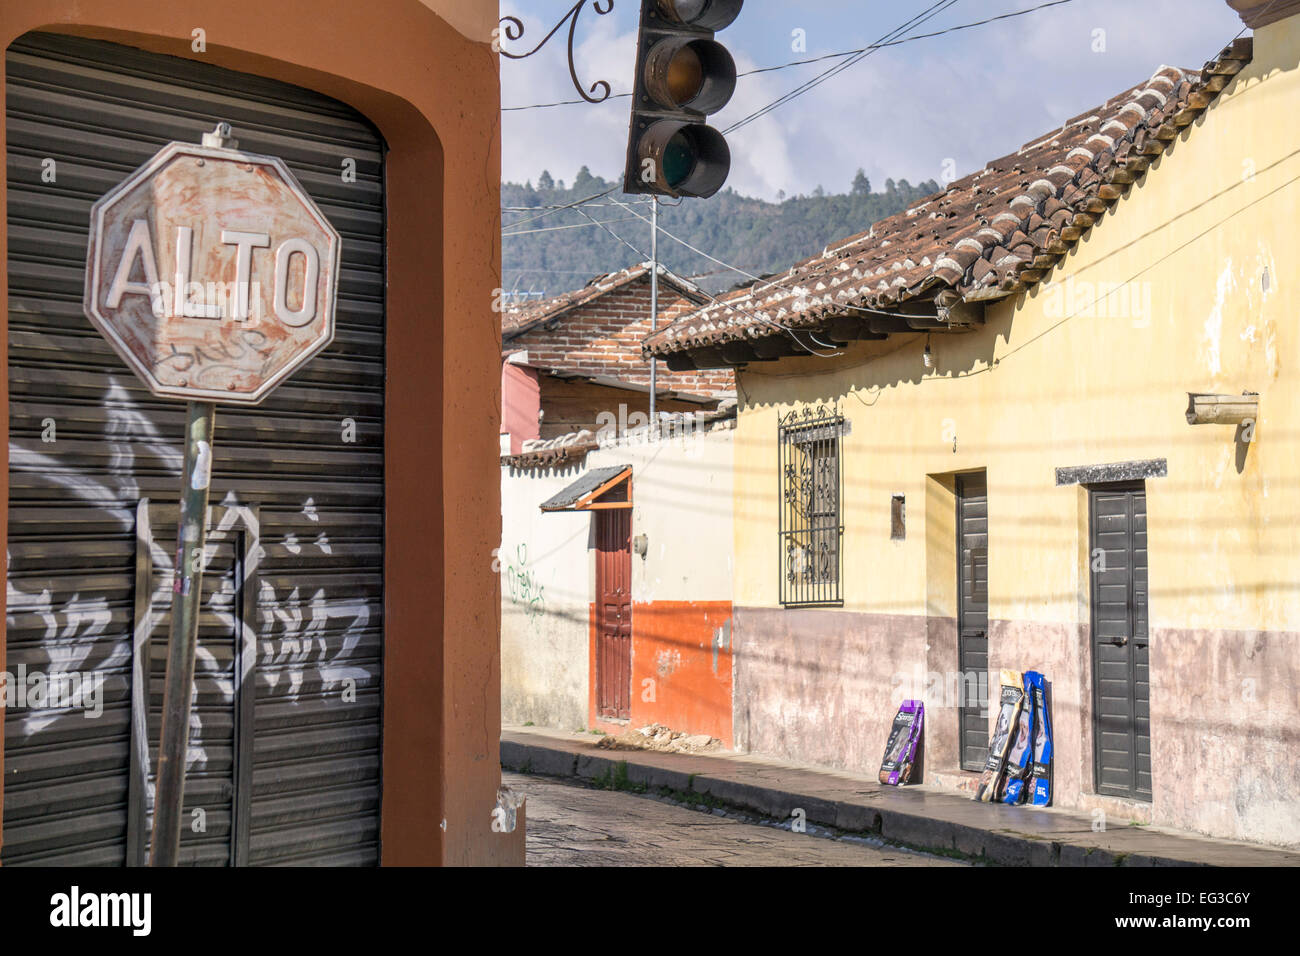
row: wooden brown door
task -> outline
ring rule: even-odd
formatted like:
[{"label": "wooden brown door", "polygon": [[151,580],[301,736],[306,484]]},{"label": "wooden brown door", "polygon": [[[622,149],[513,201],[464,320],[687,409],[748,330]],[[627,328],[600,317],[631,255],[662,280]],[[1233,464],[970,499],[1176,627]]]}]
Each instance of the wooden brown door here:
[{"label": "wooden brown door", "polygon": [[603,718],[630,719],[631,668],[631,509],[611,509],[596,511],[597,531],[597,560],[596,583],[597,606],[596,665],[596,696],[598,716]]}]

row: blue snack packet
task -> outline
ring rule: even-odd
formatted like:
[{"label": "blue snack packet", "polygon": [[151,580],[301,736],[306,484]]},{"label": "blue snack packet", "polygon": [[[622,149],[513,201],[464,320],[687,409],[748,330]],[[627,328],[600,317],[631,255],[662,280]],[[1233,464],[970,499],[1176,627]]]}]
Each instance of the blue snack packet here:
[{"label": "blue snack packet", "polygon": [[1026,677],[1026,691],[1030,692],[1030,676],[1034,677],[1032,691],[1036,719],[1035,726],[1031,776],[1033,805],[1048,806],[1051,801],[1051,777],[1053,750],[1051,724],[1046,699],[1045,680],[1042,674],[1031,671]]}]

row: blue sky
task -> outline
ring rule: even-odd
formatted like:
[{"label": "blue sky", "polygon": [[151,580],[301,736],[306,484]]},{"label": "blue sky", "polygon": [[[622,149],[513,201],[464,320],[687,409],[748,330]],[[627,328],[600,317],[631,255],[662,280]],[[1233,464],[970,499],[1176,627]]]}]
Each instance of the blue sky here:
[{"label": "blue sky", "polygon": [[[1073,0],[1021,17],[879,51],[787,105],[729,136],[734,161],[729,185],[746,194],[774,200],[778,193],[809,193],[818,185],[835,192],[846,191],[857,168],[863,167],[877,190],[887,179],[941,180],[946,161],[962,176],[1152,75],[1164,64],[1197,69],[1238,33],[1242,23],[1223,0]],[[731,50],[741,71],[868,45],[931,5],[931,0],[747,0],[739,20],[717,36]],[[544,168],[567,183],[582,164],[606,178],[621,177],[630,102],[625,99],[503,114],[503,178],[510,181],[535,180]],[[579,76],[587,85],[604,78],[616,93],[631,88],[639,0],[614,0],[613,12],[601,17],[587,3],[578,22],[575,59]],[[503,107],[576,98],[565,58],[566,28],[533,58],[501,61]],[[713,120],[721,129],[833,65],[828,62],[742,78],[732,102]],[[564,15],[574,0],[501,0],[501,15],[516,15],[525,23],[525,36],[505,49],[526,52]],[[961,0],[917,30],[924,33],[1034,6],[1043,0]],[[796,31],[803,31],[806,53],[794,50]]]}]

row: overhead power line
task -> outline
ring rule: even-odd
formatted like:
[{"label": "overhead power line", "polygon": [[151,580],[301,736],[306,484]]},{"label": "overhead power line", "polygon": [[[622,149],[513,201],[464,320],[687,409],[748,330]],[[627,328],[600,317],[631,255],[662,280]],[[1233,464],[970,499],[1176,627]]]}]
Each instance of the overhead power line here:
[{"label": "overhead power line", "polygon": [[[777,289],[791,295],[795,295],[795,291],[775,281],[775,277],[765,279],[702,251],[669,231],[660,224],[658,231],[701,256],[731,271],[758,282],[768,281],[771,288]],[[929,319],[934,317],[930,316],[875,309],[868,307],[839,304],[838,308],[897,318],[922,318]],[[648,223],[651,221],[628,207],[628,211],[637,218]],[[738,310],[749,315],[745,310]],[[715,303],[721,301],[714,298]],[[616,204],[623,205],[616,200]]]},{"label": "overhead power line", "polygon": [[[954,6],[959,0],[939,0],[869,46],[842,54],[833,54],[768,69],[776,69],[841,56],[852,57],[809,80],[729,127],[723,133],[730,133],[782,106],[864,59],[876,50],[920,39],[930,38],[1068,3],[1073,0],[1050,0],[1027,9],[999,15],[921,35],[906,36],[908,32]],[[590,216],[580,207],[609,196],[618,189],[617,185],[602,193],[569,203],[548,207],[541,214],[510,224],[505,228],[512,228],[570,208],[605,231],[645,260],[645,254],[602,223]],[[760,277],[708,254],[665,229],[657,227],[667,236],[705,259],[755,281],[763,281]],[[794,338],[797,331],[781,323],[759,317],[728,302],[730,307],[756,321],[779,328]],[[856,306],[841,306],[851,311],[905,318],[933,318]],[[621,201],[612,199],[611,204],[621,206],[635,217],[647,223],[652,222]],[[519,235],[553,230],[544,229],[507,233],[503,235]],[[792,295],[795,291],[773,282],[773,287]],[[705,292],[706,296],[716,304],[723,304],[717,297]]]},{"label": "overhead power line", "polygon": [[[532,206],[504,206],[500,207],[502,212],[532,212],[540,210],[561,209],[570,208],[569,204],[541,204]],[[590,208],[615,205],[611,202],[607,203],[603,202],[590,201],[583,204]]]},{"label": "overhead power line", "polygon": [[[578,223],[566,225],[508,232],[502,232],[504,238],[580,228],[587,228],[593,224],[602,224],[593,220],[590,222]],[[627,216],[616,219],[603,221],[612,223],[632,221],[637,217]],[[585,215],[580,207],[575,207],[575,211]]]},{"label": "overhead power line", "polygon": [[575,200],[569,203],[545,207],[546,211],[534,216],[508,224],[505,228],[511,228],[546,217],[562,210],[571,209],[584,205],[595,200],[604,198],[620,188],[620,185],[616,184],[605,191],[579,200]]},{"label": "overhead power line", "polygon": [[[752,319],[756,322],[776,328],[790,335],[795,342],[813,354],[822,357],[833,357],[842,353],[836,352],[831,355],[825,355],[816,351],[798,339],[797,335],[800,330],[793,329],[779,322],[756,315],[744,309],[732,305],[731,307]],[[634,245],[590,217],[586,217],[594,223],[600,226],[617,240],[625,245],[641,258],[640,261],[646,262],[651,261],[651,257]],[[706,290],[701,288],[698,290],[715,304],[721,304],[721,300]],[[679,277],[665,266],[660,265],[660,269],[667,275],[670,275],[682,282]],[[580,214],[586,216],[585,212],[579,209]],[[660,227],[661,232],[670,235]],[[633,212],[638,218],[642,218],[637,213]],[[706,254],[700,253],[710,259]],[[726,266],[726,263],[719,263]],[[627,208],[632,211],[630,207]]]},{"label": "overhead power line", "polygon": [[925,22],[952,7],[958,0],[940,0],[910,19],[906,23],[884,35],[873,44],[807,81],[722,131],[726,135],[744,126],[790,102],[824,82],[862,61],[884,45],[905,35],[907,31]]},{"label": "overhead power line", "polygon": [[[834,59],[842,59],[877,49],[902,45],[919,40],[934,38],[1002,20],[1016,18],[1043,9],[1068,3],[1074,0],[1051,0],[1029,8],[965,23],[938,31],[901,38],[860,48],[832,53],[739,72],[738,78],[784,70]],[[581,98],[550,102],[506,107],[501,108],[503,112],[551,108],[589,103]],[[621,92],[610,96],[600,102],[631,97],[631,92]]]}]

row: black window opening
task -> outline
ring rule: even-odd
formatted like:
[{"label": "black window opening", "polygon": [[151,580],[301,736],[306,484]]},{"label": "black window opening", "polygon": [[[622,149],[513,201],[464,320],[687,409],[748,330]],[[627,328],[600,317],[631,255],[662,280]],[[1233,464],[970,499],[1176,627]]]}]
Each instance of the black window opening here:
[{"label": "black window opening", "polygon": [[842,604],[841,588],[842,490],[841,441],[844,430],[844,417],[835,409],[819,406],[796,410],[779,419],[778,444],[780,493],[779,544],[778,548],[780,603],[784,606],[829,606]]}]

